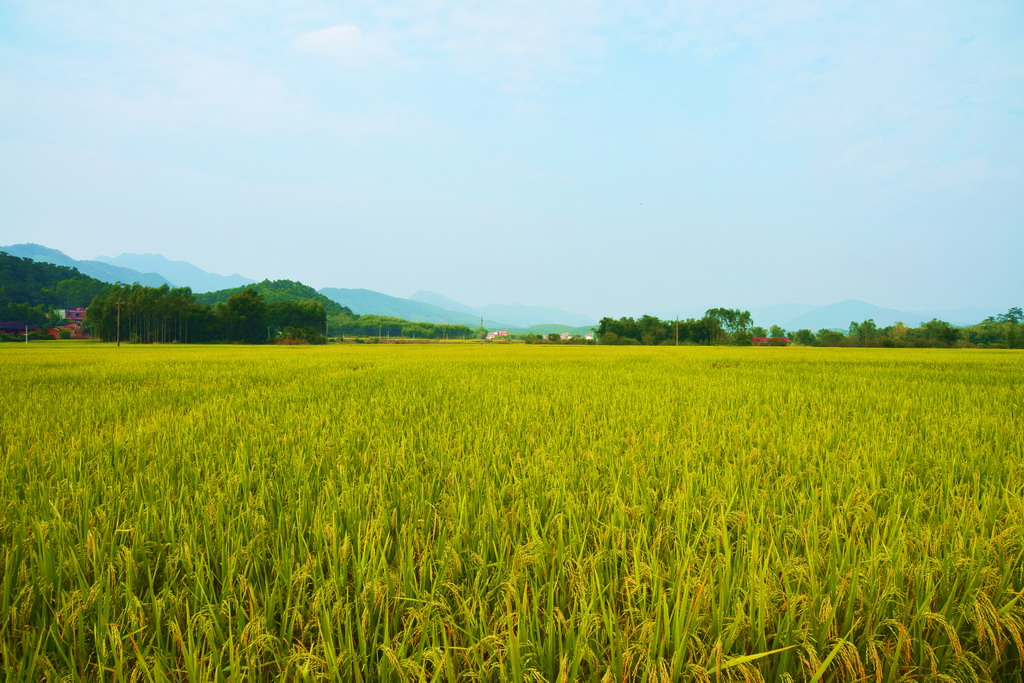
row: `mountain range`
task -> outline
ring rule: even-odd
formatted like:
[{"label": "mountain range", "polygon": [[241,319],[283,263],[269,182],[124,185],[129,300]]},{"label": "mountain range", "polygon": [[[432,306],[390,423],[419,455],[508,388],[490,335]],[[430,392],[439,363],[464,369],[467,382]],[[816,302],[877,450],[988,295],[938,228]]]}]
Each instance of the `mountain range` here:
[{"label": "mountain range", "polygon": [[[324,288],[318,291],[331,299],[350,308],[355,313],[361,315],[369,314],[394,317],[417,322],[428,322],[438,324],[457,324],[468,325],[474,328],[480,325],[481,316],[474,313],[448,309],[425,302],[391,296],[371,290],[360,289]],[[491,328],[507,326],[505,322],[487,319],[483,321],[484,327]]]},{"label": "mountain range", "polygon": [[360,314],[367,313],[400,317],[408,320],[439,323],[464,324],[478,326],[482,318],[485,327],[507,327],[515,329],[525,329],[536,326],[561,325],[570,328],[595,326],[597,322],[586,316],[563,310],[519,304],[511,305],[493,304],[477,308],[468,306],[448,297],[421,289],[409,298],[395,297],[364,289],[346,289],[324,288],[320,292]]},{"label": "mountain range", "polygon": [[[461,324],[477,327],[482,320],[487,329],[508,328],[512,330],[545,333],[553,331],[582,331],[596,326],[596,322],[587,316],[564,310],[520,304],[511,305],[495,304],[479,307],[471,307],[443,295],[424,290],[418,291],[407,299],[365,289],[323,288],[318,293],[358,314],[384,315],[419,322]],[[122,254],[116,257],[99,256],[92,260],[76,260],[58,250],[35,244],[17,244],[0,248],[11,255],[78,269],[82,273],[104,282],[137,283],[148,286],[187,286],[197,293],[216,292],[256,283],[252,280],[239,274],[225,275],[207,272],[188,262],[170,260],[158,254]],[[913,327],[935,318],[960,326],[973,324],[1002,311],[990,308],[974,308],[928,311],[905,311],[882,307],[856,300],[848,300],[824,306],[795,303],[750,308],[754,323],[766,327],[777,324],[790,331],[806,328],[813,330],[828,328],[846,330],[851,322],[872,319],[881,327],[901,322]],[[693,308],[658,314],[662,319],[701,317],[705,309]]]},{"label": "mountain range", "polygon": [[460,312],[487,319],[500,320],[513,327],[523,328],[537,325],[558,324],[578,327],[594,325],[595,321],[587,316],[563,310],[519,304],[512,305],[492,304],[478,308],[466,306],[453,299],[429,291],[421,290],[411,296],[409,300],[430,304],[447,310]]},{"label": "mountain range", "polygon": [[[570,312],[520,304],[514,305],[494,304],[479,308],[472,308],[438,294],[422,291],[407,299],[365,289],[323,288],[319,293],[359,314],[372,314],[402,318],[410,321],[469,325],[475,328],[482,322],[487,329],[505,328],[546,333],[553,331],[575,331],[581,327],[589,328],[596,323],[586,316]],[[92,260],[76,260],[58,250],[35,244],[14,244],[0,249],[12,255],[52,264],[76,268],[81,272],[104,282],[138,283],[147,286],[189,287],[197,294],[216,292],[259,283],[240,274],[224,275],[208,272],[188,262],[171,260],[159,254],[122,254],[115,257],[99,256]]]},{"label": "mountain range", "polygon": [[847,300],[833,304],[819,307],[805,311],[786,321],[782,326],[788,330],[828,328],[846,330],[852,321],[860,322],[872,318],[879,327],[886,327],[901,321],[909,327],[916,327],[935,318],[943,320],[957,326],[964,326],[977,323],[987,317],[1002,312],[995,309],[985,308],[972,308],[938,311],[904,311],[881,307],[858,300]]},{"label": "mountain range", "polygon": [[160,254],[133,254],[125,253],[115,257],[97,256],[95,261],[145,273],[157,273],[179,287],[189,287],[193,292],[202,293],[234,288],[255,283],[256,281],[238,274],[224,275],[207,272],[188,262],[170,260]]},{"label": "mountain range", "polygon": [[74,268],[80,272],[103,282],[112,283],[120,282],[127,283],[136,283],[151,287],[158,287],[166,284],[173,287],[171,282],[163,276],[154,272],[140,272],[136,270],[95,260],[76,260],[58,250],[31,243],[0,247],[0,251],[4,251],[10,255],[50,264]]}]

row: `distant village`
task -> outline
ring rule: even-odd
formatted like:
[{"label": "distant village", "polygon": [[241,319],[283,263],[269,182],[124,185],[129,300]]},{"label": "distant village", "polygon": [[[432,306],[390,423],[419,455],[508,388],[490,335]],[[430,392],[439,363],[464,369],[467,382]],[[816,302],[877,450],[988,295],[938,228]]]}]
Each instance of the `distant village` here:
[{"label": "distant village", "polygon": [[90,335],[84,330],[83,325],[86,315],[86,308],[74,308],[70,309],[57,309],[54,322],[59,324],[43,327],[18,321],[0,321],[0,334],[14,336],[24,336],[28,337],[44,334],[55,339],[87,339]]},{"label": "distant village", "polygon": [[[490,341],[503,338],[507,339],[510,337],[510,333],[508,329],[488,332],[485,337],[485,341]],[[559,336],[559,341],[569,341],[574,339],[575,337],[568,332],[562,332]],[[594,341],[594,333],[587,333],[581,337],[587,341]]]}]

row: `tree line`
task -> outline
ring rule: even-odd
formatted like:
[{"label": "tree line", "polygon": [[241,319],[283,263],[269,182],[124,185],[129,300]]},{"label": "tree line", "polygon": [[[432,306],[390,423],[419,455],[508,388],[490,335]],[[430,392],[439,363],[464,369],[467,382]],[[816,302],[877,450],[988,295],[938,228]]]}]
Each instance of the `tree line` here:
[{"label": "tree line", "polygon": [[251,288],[230,296],[214,306],[196,302],[195,297],[189,288],[152,287],[116,284],[111,286],[93,299],[86,312],[86,321],[92,333],[105,341],[202,343],[217,342],[235,342],[255,344],[285,339],[304,340],[313,343],[322,343],[326,322],[326,313],[322,303],[314,300],[296,301],[281,300],[267,303],[262,294]]},{"label": "tree line", "polygon": [[691,318],[683,320],[662,320],[652,315],[645,315],[637,319],[630,317],[615,319],[607,317],[600,321],[597,331],[599,344],[640,344],[644,345],[683,344],[749,344],[752,337],[752,317],[749,311],[724,308],[707,309],[702,319]]},{"label": "tree line", "polygon": [[1024,348],[1024,313],[1020,307],[1013,307],[1004,314],[992,316],[977,324],[959,328],[937,318],[912,328],[901,322],[880,328],[872,319],[851,323],[846,331],[825,329],[815,331],[804,329],[788,332],[777,324],[767,328],[753,325],[750,311],[721,308],[708,309],[703,317],[683,320],[662,320],[654,316],[645,315],[637,319],[626,317],[615,319],[608,317],[602,319],[597,330],[599,343],[614,345],[726,344],[733,345],[751,345],[754,338],[769,338],[784,344],[783,338],[788,338],[793,344],[809,346],[886,347],[954,347]]},{"label": "tree line", "polygon": [[398,337],[420,339],[470,339],[479,338],[480,333],[466,325],[448,324],[440,324],[425,322],[416,322],[394,317],[367,314],[357,315],[349,313],[330,317],[329,328],[331,334],[341,336],[347,335],[357,337],[394,338]]},{"label": "tree line", "polygon": [[[110,286],[93,299],[87,309],[86,319],[89,329],[103,341],[203,343],[226,342],[255,344],[290,340],[323,343],[324,335],[368,337],[398,337],[428,339],[475,339],[475,331],[468,326],[415,322],[383,316],[354,314],[348,308],[331,301],[334,314],[329,316],[322,301],[315,299],[285,299],[282,292],[291,289],[290,296],[308,293],[291,287],[276,288],[277,299],[270,301],[254,287],[245,288],[225,297],[220,294],[195,296],[189,288],[152,287],[119,284]],[[200,302],[198,298],[217,302],[212,304]]]}]

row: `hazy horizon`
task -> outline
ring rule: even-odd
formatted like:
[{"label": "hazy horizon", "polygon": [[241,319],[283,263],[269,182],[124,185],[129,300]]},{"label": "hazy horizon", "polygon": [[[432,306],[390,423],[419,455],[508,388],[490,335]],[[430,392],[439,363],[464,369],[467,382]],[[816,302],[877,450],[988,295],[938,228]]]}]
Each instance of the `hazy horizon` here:
[{"label": "hazy horizon", "polygon": [[1024,6],[1013,2],[781,3],[523,3],[401,2],[384,6],[300,0],[148,5],[120,1],[18,0],[0,5],[0,243],[37,242],[79,259],[152,252],[220,274],[298,280],[315,287],[364,288],[404,298],[423,288],[473,306],[522,303],[598,315],[630,315],[703,306],[826,305],[851,298],[906,311],[1020,306],[1024,292],[1024,50]]}]

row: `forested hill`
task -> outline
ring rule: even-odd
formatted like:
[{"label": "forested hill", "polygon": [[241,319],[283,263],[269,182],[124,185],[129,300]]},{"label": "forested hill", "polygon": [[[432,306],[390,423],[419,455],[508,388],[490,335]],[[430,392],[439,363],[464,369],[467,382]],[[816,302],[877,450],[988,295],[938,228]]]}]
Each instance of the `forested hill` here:
[{"label": "forested hill", "polygon": [[75,260],[59,250],[31,243],[0,246],[0,251],[4,251],[11,255],[31,259],[37,262],[74,268],[81,273],[107,283],[137,283],[151,287],[157,287],[164,285],[173,286],[167,279],[155,273],[142,273],[131,269],[92,260]]},{"label": "forested hill", "polygon": [[311,300],[320,302],[328,316],[344,315],[352,317],[352,311],[348,308],[319,293],[311,287],[296,281],[286,280],[265,280],[259,283],[194,295],[194,300],[198,303],[206,304],[211,306],[225,301],[232,296],[239,294],[248,289],[252,289],[260,293],[268,304],[285,301],[293,302]]},{"label": "forested hill", "polygon": [[53,308],[75,308],[88,306],[94,297],[106,288],[108,284],[83,274],[75,268],[49,264],[14,256],[0,250],[0,308],[13,304],[41,305]]}]

